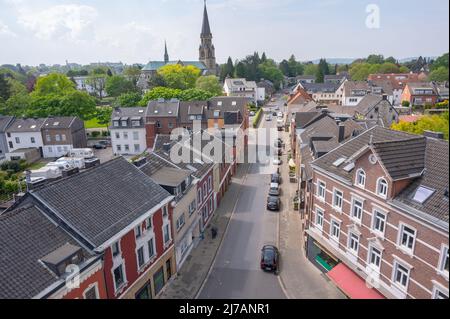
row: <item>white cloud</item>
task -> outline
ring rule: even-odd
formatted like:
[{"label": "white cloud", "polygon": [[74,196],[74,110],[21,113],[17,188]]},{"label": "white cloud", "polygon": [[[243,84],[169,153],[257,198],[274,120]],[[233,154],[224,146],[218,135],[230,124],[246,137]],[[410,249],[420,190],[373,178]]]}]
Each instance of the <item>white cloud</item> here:
[{"label": "white cloud", "polygon": [[13,37],[17,37],[17,36],[14,32],[10,30],[9,26],[5,24],[1,21],[0,22],[0,36]]},{"label": "white cloud", "polygon": [[85,36],[89,35],[88,28],[92,25],[98,14],[97,10],[91,6],[70,4],[68,5],[57,5],[40,11],[20,10],[18,21],[25,29],[32,31],[37,38],[43,40],[61,39],[74,40],[80,40]]}]

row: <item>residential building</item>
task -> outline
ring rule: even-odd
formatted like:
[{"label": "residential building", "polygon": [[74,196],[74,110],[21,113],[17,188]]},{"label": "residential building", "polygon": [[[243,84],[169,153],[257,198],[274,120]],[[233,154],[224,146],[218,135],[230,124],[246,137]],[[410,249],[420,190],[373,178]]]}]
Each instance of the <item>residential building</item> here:
[{"label": "residential building", "polygon": [[42,126],[43,154],[45,158],[56,158],[64,156],[72,149],[87,148],[87,140],[84,122],[80,119],[76,117],[50,117],[45,120]]},{"label": "residential building", "polygon": [[201,129],[207,129],[208,125],[207,111],[208,109],[208,101],[188,101],[184,102],[180,102],[179,113],[179,127],[186,129],[190,132],[193,132],[194,128],[194,124],[199,125]]},{"label": "residential building", "polygon": [[427,105],[434,106],[438,100],[439,97],[433,84],[423,82],[415,83],[407,83],[401,97],[402,102],[406,101],[410,103],[410,106],[425,106]]},{"label": "residential building", "polygon": [[397,106],[401,104],[401,97],[404,89],[407,83],[412,82],[420,82],[419,74],[414,73],[396,74],[393,73],[389,74],[372,74],[368,76],[368,81],[375,81],[373,82],[381,81],[386,82],[384,81],[390,82],[393,90],[393,105]]},{"label": "residential building", "polygon": [[[75,82],[76,86],[76,90],[86,92],[91,95],[95,95],[98,94],[98,88],[95,88],[89,81],[89,76],[77,76],[70,78]],[[108,95],[105,89],[103,89],[101,93],[102,98],[103,97],[107,97]]]},{"label": "residential building", "polygon": [[8,145],[9,153],[13,153],[18,150],[29,149],[38,149],[41,156],[41,158],[44,154],[44,150],[43,152],[44,145],[41,131],[46,119],[24,118],[15,118],[10,124],[6,130],[6,138]]},{"label": "residential building", "polygon": [[325,75],[324,78],[324,83],[329,83],[340,84],[345,81],[349,79],[349,75],[346,73],[341,73],[343,74],[331,75]]},{"label": "residential building", "polygon": [[265,79],[261,79],[261,81],[257,83],[257,87],[259,88],[263,88],[265,91],[265,97],[266,99],[272,97],[272,95],[276,92],[275,88],[274,83],[270,81]]},{"label": "residential building", "polygon": [[8,143],[6,137],[6,130],[7,128],[14,119],[14,117],[8,116],[0,116],[0,160],[5,157],[5,155],[9,152]]},{"label": "residential building", "polygon": [[447,82],[445,83],[431,83],[433,84],[438,95],[438,102],[448,101],[449,99],[449,83]]},{"label": "residential building", "polygon": [[[441,140],[441,134],[428,133],[426,137],[412,135],[376,126],[312,162],[313,190],[307,225],[307,257],[340,286],[350,282],[364,288],[366,280],[374,289],[365,288],[351,298],[360,298],[370,294],[375,298],[400,298],[429,299],[448,298],[449,281],[448,272],[448,246],[449,241],[448,208],[448,142]],[[347,280],[341,281],[343,275]]]},{"label": "residential building", "polygon": [[303,84],[299,84],[313,99],[316,103],[323,104],[334,104],[338,105],[341,103],[343,94],[345,81],[341,83],[313,83],[311,84],[307,83]]},{"label": "residential building", "polygon": [[260,102],[265,102],[265,88],[257,86],[256,82],[252,81],[248,81],[245,79],[238,79],[226,78],[224,85],[224,91],[228,97],[243,97],[251,99],[256,106]]},{"label": "residential building", "polygon": [[106,299],[107,295],[104,278],[102,256],[84,246],[84,244],[68,233],[65,229],[54,222],[35,202],[31,200],[26,204],[20,207],[6,212],[0,215],[0,236],[2,243],[0,254],[0,298],[5,299]]},{"label": "residential building", "polygon": [[115,108],[113,111],[111,124],[109,128],[111,135],[111,140],[113,153],[117,155],[138,155],[144,153],[147,149],[146,130],[145,126],[146,120],[146,108],[138,107],[132,107],[130,108]]},{"label": "residential building", "polygon": [[312,75],[301,75],[296,77],[297,84],[312,84],[316,82],[316,76]]},{"label": "residential building", "polygon": [[147,299],[157,297],[176,271],[172,228],[173,196],[121,156],[108,162],[65,179],[61,179],[30,192],[10,209],[21,208],[32,199],[48,218],[80,242],[88,249],[103,256],[103,269],[108,299],[124,298],[129,299]]}]

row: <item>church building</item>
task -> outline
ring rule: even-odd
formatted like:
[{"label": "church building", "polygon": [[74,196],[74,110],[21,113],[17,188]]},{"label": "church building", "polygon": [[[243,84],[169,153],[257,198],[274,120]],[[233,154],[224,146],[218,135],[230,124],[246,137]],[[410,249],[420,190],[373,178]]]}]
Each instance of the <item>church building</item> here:
[{"label": "church building", "polygon": [[213,37],[210,26],[207,8],[205,1],[201,34],[200,36],[201,42],[199,49],[199,61],[192,61],[170,60],[166,42],[165,44],[164,61],[150,61],[142,70],[141,76],[138,83],[139,87],[144,90],[149,89],[149,80],[156,75],[158,70],[164,66],[169,65],[178,64],[184,66],[194,66],[201,70],[202,76],[211,75],[219,76],[219,67],[216,62],[215,53],[215,48],[212,41]]}]

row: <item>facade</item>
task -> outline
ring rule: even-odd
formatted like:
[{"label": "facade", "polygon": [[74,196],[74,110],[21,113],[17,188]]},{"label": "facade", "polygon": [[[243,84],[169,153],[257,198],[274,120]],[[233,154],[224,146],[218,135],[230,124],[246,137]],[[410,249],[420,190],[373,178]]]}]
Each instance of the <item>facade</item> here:
[{"label": "facade", "polygon": [[9,116],[0,116],[0,160],[5,157],[5,153],[6,155],[9,151],[8,144],[6,137],[6,130],[7,128],[14,119],[13,117]]},{"label": "facade", "polygon": [[439,97],[437,93],[433,84],[421,82],[422,83],[408,83],[403,91],[401,98],[402,102],[406,101],[410,103],[410,106],[424,106],[428,105],[433,106],[437,103]]},{"label": "facade", "polygon": [[311,83],[299,84],[299,86],[303,88],[313,99],[316,103],[328,105],[329,104],[334,104],[339,105],[341,104],[344,88],[345,81],[337,84],[332,82],[328,83]]},{"label": "facade", "polygon": [[[2,240],[2,248],[0,252],[0,298],[6,299],[105,299],[107,295],[103,274],[103,265],[101,256],[86,248],[57,225],[44,213],[37,204],[32,201],[20,207],[4,213],[0,217],[0,236]],[[70,285],[75,268],[79,271],[79,285]],[[67,268],[68,264],[73,266]]]},{"label": "facade", "polygon": [[85,148],[87,147],[87,140],[86,133],[83,121],[76,117],[48,117],[45,121],[42,127],[43,153],[44,158],[56,158],[64,156],[72,149]]},{"label": "facade", "polygon": [[260,102],[265,101],[265,88],[257,86],[256,82],[252,81],[248,81],[245,79],[236,79],[226,78],[224,85],[224,91],[228,97],[243,97],[251,99],[256,106]]},{"label": "facade", "polygon": [[333,277],[337,275],[333,270],[336,266],[350,270],[356,280],[370,282],[373,287],[372,291],[387,298],[410,298],[421,299],[448,298],[448,142],[434,138],[422,137],[393,131],[376,126],[313,162],[313,190],[307,230],[308,243],[307,248],[308,258],[320,269]]},{"label": "facade", "polygon": [[378,82],[376,81],[390,82],[393,90],[393,103],[395,106],[400,105],[402,101],[401,99],[403,91],[407,83],[412,82],[420,82],[419,74],[414,73],[396,74],[373,74],[369,75],[368,80],[371,81]]},{"label": "facade", "polygon": [[35,119],[15,118],[6,130],[6,139],[8,146],[9,153],[12,153],[18,150],[34,148],[39,150],[41,157],[44,155],[43,148],[44,147],[41,130],[46,119]]},{"label": "facade", "polygon": [[146,132],[145,125],[145,120],[146,108],[134,107],[136,108],[117,108],[113,110],[112,121],[110,126],[111,138],[113,153],[117,155],[137,155],[141,154],[147,150]]}]

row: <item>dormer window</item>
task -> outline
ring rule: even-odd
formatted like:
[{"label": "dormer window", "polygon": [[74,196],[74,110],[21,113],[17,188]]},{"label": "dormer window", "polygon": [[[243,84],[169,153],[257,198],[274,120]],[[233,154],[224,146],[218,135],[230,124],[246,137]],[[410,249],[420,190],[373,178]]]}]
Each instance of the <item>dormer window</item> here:
[{"label": "dormer window", "polygon": [[121,121],[121,125],[122,127],[126,127],[128,125],[127,121]]},{"label": "dormer window", "polygon": [[120,122],[118,121],[113,121],[113,126],[115,127],[119,127],[120,126]]},{"label": "dormer window", "polygon": [[356,177],[356,182],[357,186],[364,188],[366,183],[366,174],[363,169],[359,169],[357,172]]},{"label": "dormer window", "polygon": [[115,242],[112,246],[112,253],[113,257],[115,257],[119,255],[120,253],[120,251],[119,242]]},{"label": "dormer window", "polygon": [[380,178],[377,183],[377,192],[378,196],[380,196],[384,198],[386,198],[388,194],[388,185],[387,181],[383,178]]}]

